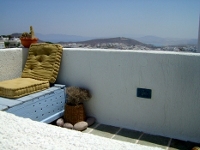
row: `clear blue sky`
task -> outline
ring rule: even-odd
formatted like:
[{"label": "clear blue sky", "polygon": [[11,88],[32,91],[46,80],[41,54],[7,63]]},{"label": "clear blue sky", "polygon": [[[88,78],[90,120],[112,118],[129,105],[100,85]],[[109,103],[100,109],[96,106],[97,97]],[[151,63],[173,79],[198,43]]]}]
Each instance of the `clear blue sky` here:
[{"label": "clear blue sky", "polygon": [[199,19],[200,11],[200,0],[0,0],[0,35],[5,34],[10,34],[16,32],[22,32],[29,31],[29,26],[32,25],[36,33],[47,34],[63,34],[84,36],[91,37],[103,37],[126,36],[131,36],[135,37],[139,36],[152,35],[162,37],[187,38],[197,38],[198,36]]}]

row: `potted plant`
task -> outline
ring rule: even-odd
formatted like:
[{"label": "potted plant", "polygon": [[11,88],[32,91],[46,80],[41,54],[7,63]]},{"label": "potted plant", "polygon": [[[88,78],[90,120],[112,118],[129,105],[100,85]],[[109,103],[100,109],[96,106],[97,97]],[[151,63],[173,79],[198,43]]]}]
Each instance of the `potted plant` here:
[{"label": "potted plant", "polygon": [[30,32],[28,33],[26,32],[22,33],[21,38],[20,36],[21,43],[25,48],[29,48],[32,43],[37,43],[38,39],[38,38],[35,37],[34,31],[32,26],[30,26]]},{"label": "potted plant", "polygon": [[72,124],[72,125],[76,124],[76,123],[81,121],[85,121],[86,117],[83,103],[84,101],[88,101],[91,97],[91,95],[89,91],[85,89],[77,87],[68,87],[67,89],[66,87],[67,98],[67,102],[65,106],[64,119],[65,122],[68,122]]}]

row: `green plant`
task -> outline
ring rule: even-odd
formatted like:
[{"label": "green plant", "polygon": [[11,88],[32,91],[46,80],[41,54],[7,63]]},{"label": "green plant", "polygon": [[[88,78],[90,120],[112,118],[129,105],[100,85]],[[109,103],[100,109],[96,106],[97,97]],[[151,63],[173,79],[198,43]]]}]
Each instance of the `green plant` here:
[{"label": "green plant", "polygon": [[9,47],[10,43],[11,42],[4,42],[5,47]]},{"label": "green plant", "polygon": [[27,39],[28,38],[33,39],[37,39],[35,36],[34,31],[32,26],[30,26],[30,32],[29,33],[27,32],[22,33],[21,37],[19,38],[22,39]]},{"label": "green plant", "polygon": [[17,47],[18,47],[22,44],[19,43],[17,43]]},{"label": "green plant", "polygon": [[67,99],[67,104],[69,105],[73,105],[75,106],[80,104],[84,102],[84,101],[88,101],[91,97],[91,95],[89,91],[90,90],[83,89],[85,88],[73,87],[68,87],[67,89],[66,87]]},{"label": "green plant", "polygon": [[9,40],[13,37],[10,35],[8,35]]}]

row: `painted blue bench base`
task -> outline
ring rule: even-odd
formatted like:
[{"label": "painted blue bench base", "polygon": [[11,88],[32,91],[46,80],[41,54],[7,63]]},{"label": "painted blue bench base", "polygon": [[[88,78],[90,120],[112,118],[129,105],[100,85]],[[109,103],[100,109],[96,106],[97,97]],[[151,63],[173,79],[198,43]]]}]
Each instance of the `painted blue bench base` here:
[{"label": "painted blue bench base", "polygon": [[66,92],[65,85],[63,85],[55,84],[54,86],[50,88],[43,91],[32,94],[16,99],[12,99],[4,98],[0,97],[0,110],[8,112],[25,118],[29,118],[36,121],[42,122],[49,123],[63,116],[64,112],[64,108],[66,100]]}]

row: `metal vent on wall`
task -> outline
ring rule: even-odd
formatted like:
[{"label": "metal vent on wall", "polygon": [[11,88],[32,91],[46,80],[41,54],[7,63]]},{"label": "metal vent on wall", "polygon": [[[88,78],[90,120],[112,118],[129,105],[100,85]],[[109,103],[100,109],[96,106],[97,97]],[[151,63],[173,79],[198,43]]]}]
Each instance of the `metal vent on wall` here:
[{"label": "metal vent on wall", "polygon": [[151,99],[152,94],[152,90],[150,89],[141,88],[137,88],[137,97],[144,98]]}]

